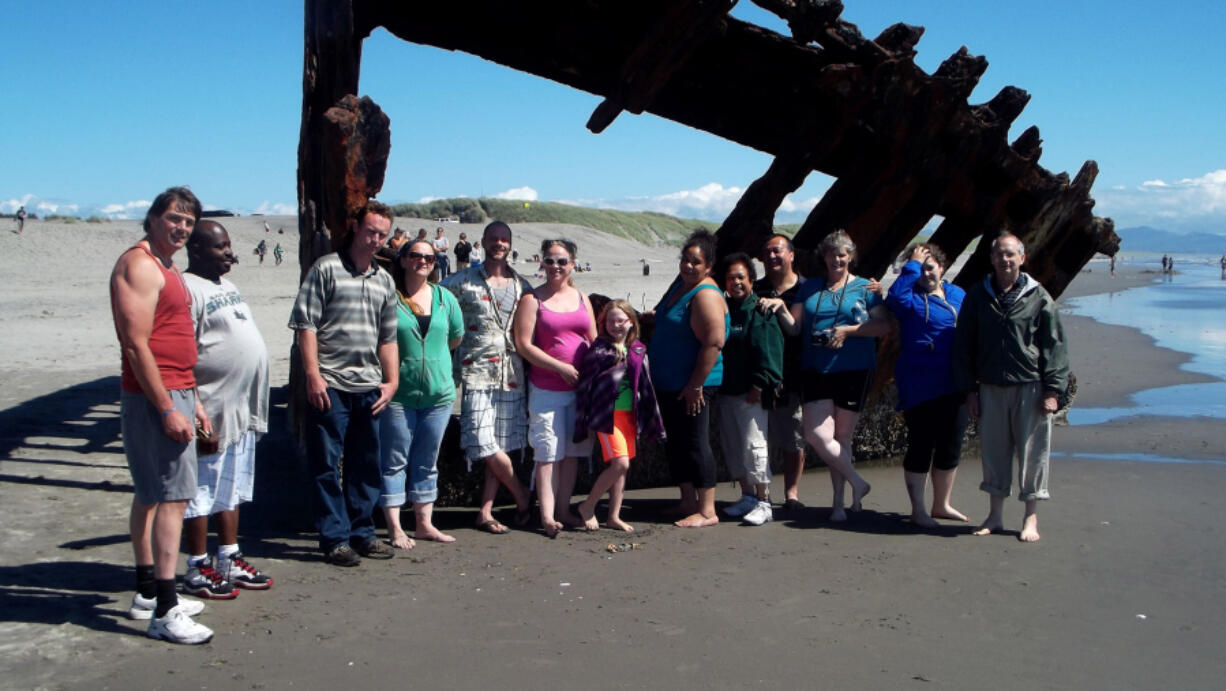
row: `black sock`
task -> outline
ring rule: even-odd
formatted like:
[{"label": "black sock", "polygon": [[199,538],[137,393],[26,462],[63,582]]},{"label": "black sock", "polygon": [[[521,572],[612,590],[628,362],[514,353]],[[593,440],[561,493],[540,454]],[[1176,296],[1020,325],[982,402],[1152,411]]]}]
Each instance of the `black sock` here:
[{"label": "black sock", "polygon": [[160,618],[165,616],[167,612],[173,608],[178,604],[178,600],[176,590],[176,583],[174,579],[158,579],[155,581],[157,604],[155,611],[155,617]]},{"label": "black sock", "polygon": [[154,565],[136,565],[136,590],[141,597],[148,599],[154,598],[156,594],[155,584],[154,569]]}]

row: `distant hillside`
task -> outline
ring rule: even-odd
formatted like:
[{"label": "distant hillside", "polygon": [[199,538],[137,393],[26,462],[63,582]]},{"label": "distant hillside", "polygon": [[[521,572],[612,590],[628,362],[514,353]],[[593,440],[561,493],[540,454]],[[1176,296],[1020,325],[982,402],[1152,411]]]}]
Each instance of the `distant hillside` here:
[{"label": "distant hillside", "polygon": [[1121,252],[1180,253],[1221,254],[1226,253],[1226,235],[1207,233],[1196,233],[1182,234],[1145,226],[1116,229],[1121,239]]},{"label": "distant hillside", "polygon": [[664,214],[648,212],[626,212],[575,206],[551,202],[530,202],[485,198],[453,198],[436,200],[421,204],[402,204],[392,206],[393,212],[399,216],[432,219],[454,217],[465,223],[482,223],[495,219],[511,223],[539,222],[544,223],[563,223],[583,226],[646,244],[677,244],[695,228],[706,227],[715,230],[719,225],[692,219],[680,219]]}]

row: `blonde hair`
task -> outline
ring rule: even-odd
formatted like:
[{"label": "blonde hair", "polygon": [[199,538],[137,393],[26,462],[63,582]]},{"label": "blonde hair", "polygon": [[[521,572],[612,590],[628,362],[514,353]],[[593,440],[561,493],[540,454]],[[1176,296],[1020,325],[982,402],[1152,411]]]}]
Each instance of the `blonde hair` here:
[{"label": "blonde hair", "polygon": [[631,322],[631,327],[626,336],[625,345],[628,346],[637,341],[640,328],[637,313],[633,307],[625,300],[615,299],[609,301],[601,310],[597,320],[598,331],[600,335],[611,341],[612,340],[607,331],[607,315],[612,309],[617,309],[623,312]]}]

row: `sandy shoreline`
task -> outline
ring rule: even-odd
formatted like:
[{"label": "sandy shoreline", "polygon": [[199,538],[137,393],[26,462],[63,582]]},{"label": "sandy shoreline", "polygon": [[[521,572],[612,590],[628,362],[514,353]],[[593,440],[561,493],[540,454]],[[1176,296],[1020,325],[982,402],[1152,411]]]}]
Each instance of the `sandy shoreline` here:
[{"label": "sandy shoreline", "polygon": [[[1219,582],[1226,550],[1215,507],[1226,488],[1226,467],[1212,464],[1163,465],[1079,459],[1077,453],[1145,452],[1190,459],[1226,459],[1226,442],[1196,421],[1144,418],[1057,429],[1053,500],[1041,506],[1042,543],[1027,546],[1008,536],[972,539],[966,526],[950,525],[936,534],[916,533],[898,517],[906,502],[899,468],[867,469],[874,488],[863,513],[841,529],[824,522],[830,488],[824,471],[810,472],[802,486],[809,511],[758,529],[726,523],[709,530],[683,531],[657,522],[655,511],[674,495],[669,489],[632,492],[624,516],[640,529],[635,535],[565,533],[554,542],[528,531],[497,537],[471,531],[471,509],[442,509],[437,520],[461,540],[453,546],[424,544],[394,560],[342,572],[317,560],[313,535],[284,530],[255,506],[244,514],[243,549],[278,580],[273,590],[210,605],[201,619],[219,633],[209,646],[179,649],[145,640],[142,627],[122,617],[133,582],[125,520],[130,491],[115,420],[118,354],[106,300],[106,277],[118,251],[141,236],[136,224],[60,227],[31,221],[24,235],[0,239],[0,260],[13,288],[0,298],[7,328],[0,333],[1,502],[9,509],[0,536],[0,688],[189,688],[425,684],[457,688],[582,684],[593,688],[792,685],[893,687],[929,681],[946,688],[1029,687],[1217,688],[1226,671],[1216,644],[1226,632],[1226,597]],[[1134,330],[1065,316],[1082,406],[1115,406],[1136,390],[1203,376],[1177,369],[1187,356],[1160,348]],[[226,219],[243,257],[232,278],[250,301],[283,382],[290,335],[283,325],[296,285],[296,265],[256,267],[249,249],[263,236],[261,219]],[[676,250],[634,246],[574,233],[596,272],[578,277],[582,287],[651,300],[671,277]],[[1124,270],[1113,280],[1096,264],[1072,284],[1068,297],[1142,284],[1152,277]],[[986,507],[976,458],[967,457],[954,502],[977,520]],[[525,228],[516,238],[521,254],[532,254],[529,240],[567,228]],[[642,549],[610,554],[605,546],[633,540]],[[647,282],[640,274],[640,255],[657,261]],[[1009,502],[1006,520],[1015,528],[1021,511]],[[735,499],[732,489],[719,487],[720,502]]]}]

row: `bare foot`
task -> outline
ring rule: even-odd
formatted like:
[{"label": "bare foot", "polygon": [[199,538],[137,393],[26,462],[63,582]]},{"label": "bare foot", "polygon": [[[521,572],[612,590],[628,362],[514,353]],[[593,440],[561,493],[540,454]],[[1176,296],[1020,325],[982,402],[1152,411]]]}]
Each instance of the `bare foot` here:
[{"label": "bare foot", "polygon": [[921,512],[917,513],[913,513],[910,517],[910,521],[916,526],[929,529],[939,527],[939,524],[929,514]]},{"label": "bare foot", "polygon": [[862,510],[861,500],[871,492],[871,484],[865,482],[862,490],[858,491],[853,486],[853,499],[850,509],[853,511],[858,511]]},{"label": "bare foot", "polygon": [[599,523],[595,517],[594,509],[587,509],[585,504],[580,504],[578,508],[579,514],[582,519],[582,524],[587,531],[597,531],[599,528]]},{"label": "bare foot", "polygon": [[443,543],[451,543],[456,541],[456,537],[443,533],[435,528],[430,528],[429,530],[423,531],[415,531],[414,537],[418,540],[429,541]]},{"label": "bare foot", "polygon": [[586,522],[573,512],[569,510],[559,512],[555,512],[557,520],[564,526],[572,528],[579,528],[584,527]]},{"label": "bare foot", "polygon": [[973,531],[973,535],[982,536],[997,533],[1003,530],[1003,524],[997,519],[989,518],[982,523],[977,530]]},{"label": "bare foot", "polygon": [[406,535],[403,531],[390,536],[390,544],[395,548],[405,550],[414,548],[415,544],[413,540]]},{"label": "bare foot", "polygon": [[610,529],[618,530],[629,533],[634,531],[634,527],[617,518],[609,518],[606,522],[606,526]]},{"label": "bare foot", "polygon": [[713,526],[719,523],[718,517],[714,515],[709,517],[704,516],[700,513],[695,513],[673,523],[679,527],[688,528]]},{"label": "bare foot", "polygon": [[829,520],[831,522],[839,523],[847,521],[847,514],[843,507],[832,507]]},{"label": "bare foot", "polygon": [[697,512],[698,508],[696,503],[680,503],[662,510],[661,514],[665,516],[689,516]]},{"label": "bare foot", "polygon": [[951,506],[947,506],[941,508],[933,507],[931,517],[964,522],[970,521],[968,517],[955,509]]},{"label": "bare foot", "polygon": [[1025,517],[1022,530],[1018,538],[1024,542],[1036,542],[1040,540],[1040,535],[1037,526],[1037,515],[1033,515]]}]

